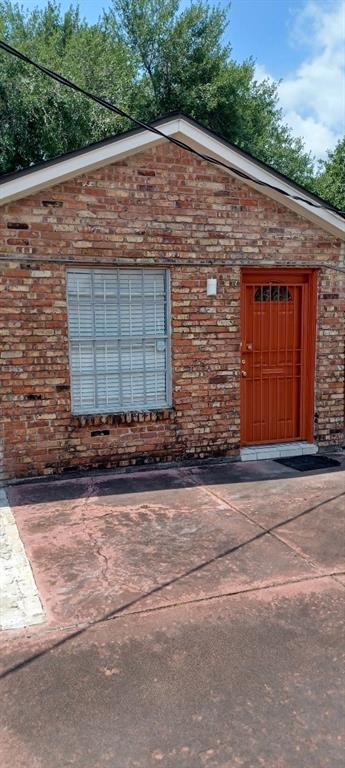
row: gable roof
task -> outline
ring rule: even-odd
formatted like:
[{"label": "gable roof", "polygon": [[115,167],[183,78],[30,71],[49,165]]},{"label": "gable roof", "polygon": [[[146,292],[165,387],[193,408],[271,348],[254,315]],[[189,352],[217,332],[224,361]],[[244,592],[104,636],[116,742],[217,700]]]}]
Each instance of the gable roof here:
[{"label": "gable roof", "polygon": [[[166,135],[179,139],[198,151],[217,159],[248,175],[252,180],[242,179],[243,183],[253,187],[316,224],[337,237],[345,238],[345,216],[334,207],[277,171],[203,126],[194,120],[180,113],[171,113],[151,123],[152,126],[157,127]],[[144,128],[136,128],[126,132],[89,145],[79,150],[74,151],[16,172],[0,176],[0,204],[5,204],[62,182],[75,176],[86,173],[163,142],[163,138]],[[258,186],[256,180],[277,186],[289,194],[301,196],[326,208],[311,207],[305,202],[293,200],[277,191],[264,186]],[[224,167],[220,170],[238,178],[231,170]]]}]

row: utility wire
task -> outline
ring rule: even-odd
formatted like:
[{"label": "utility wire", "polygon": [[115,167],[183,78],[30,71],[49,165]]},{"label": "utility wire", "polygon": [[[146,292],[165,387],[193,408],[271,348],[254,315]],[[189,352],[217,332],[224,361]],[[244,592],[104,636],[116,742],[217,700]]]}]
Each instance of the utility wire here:
[{"label": "utility wire", "polygon": [[[302,518],[325,505],[344,496],[345,492],[342,492],[281,521],[276,523],[267,529],[263,527],[249,539],[217,553],[207,560],[198,563],[187,570],[153,587],[149,591],[134,598],[101,616],[91,621],[87,624],[75,630],[70,634],[55,642],[49,647],[35,653],[0,673],[0,680],[26,667],[53,650],[82,635],[90,629],[106,621],[118,618],[122,614],[140,603],[147,598],[154,596],[186,578],[202,571],[206,568],[241,550],[285,526]],[[242,589],[231,594],[243,594]],[[267,586],[279,586],[279,583]],[[129,615],[136,615],[133,610]],[[218,595],[218,597],[225,597],[228,595]]]},{"label": "utility wire", "polygon": [[313,208],[325,210],[345,216],[345,211],[339,211],[330,206],[320,204],[299,195],[294,195],[273,184],[259,180],[254,179],[249,175],[235,168],[220,160],[200,152],[184,142],[167,135],[156,127],[134,117],[122,109],[111,102],[84,89],[72,81],[56,72],[34,61],[18,50],[9,45],[5,42],[0,40],[0,49],[35,68],[60,84],[70,88],[76,92],[83,95],[109,110],[122,117],[127,119],[139,127],[149,131],[163,138],[173,144],[212,164],[226,169],[242,179],[249,181],[257,185],[271,189],[291,199],[308,205]]}]

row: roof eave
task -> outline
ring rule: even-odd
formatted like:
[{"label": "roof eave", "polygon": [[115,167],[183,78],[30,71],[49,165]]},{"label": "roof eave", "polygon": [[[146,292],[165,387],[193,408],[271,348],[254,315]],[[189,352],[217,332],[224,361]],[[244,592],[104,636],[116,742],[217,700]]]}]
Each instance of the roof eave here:
[{"label": "roof eave", "polygon": [[[155,122],[167,136],[173,136],[179,138],[195,149],[230,165],[235,170],[245,173],[251,178],[243,182],[270,197],[280,204],[293,210],[327,231],[335,237],[345,239],[345,220],[336,211],[319,208],[314,208],[306,203],[294,200],[271,189],[258,185],[257,181],[276,185],[279,178],[279,186],[289,194],[299,194],[312,202],[322,205],[322,201],[279,174],[247,153],[240,150],[189,118],[177,113]],[[43,189],[54,186],[74,177],[118,161],[125,157],[163,142],[164,139],[147,130],[140,128],[98,143],[48,162],[11,175],[2,180],[0,187],[0,203],[5,204],[17,199],[29,196]],[[235,172],[220,169],[238,178]]]}]

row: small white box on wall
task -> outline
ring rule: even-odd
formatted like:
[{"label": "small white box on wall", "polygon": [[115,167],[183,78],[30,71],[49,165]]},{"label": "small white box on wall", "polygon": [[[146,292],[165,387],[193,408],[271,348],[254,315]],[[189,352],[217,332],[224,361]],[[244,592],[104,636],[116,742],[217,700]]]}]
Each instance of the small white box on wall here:
[{"label": "small white box on wall", "polygon": [[209,296],[213,296],[217,295],[217,279],[215,278],[208,278],[207,281],[207,295]]}]

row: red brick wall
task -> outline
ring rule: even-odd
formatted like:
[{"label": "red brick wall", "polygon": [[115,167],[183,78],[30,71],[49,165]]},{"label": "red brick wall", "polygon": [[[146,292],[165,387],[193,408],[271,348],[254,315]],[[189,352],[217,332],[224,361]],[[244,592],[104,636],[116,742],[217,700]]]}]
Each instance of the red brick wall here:
[{"label": "red brick wall", "polygon": [[[45,474],[70,467],[123,465],[142,461],[237,453],[239,445],[239,312],[240,265],[343,266],[340,243],[296,214],[172,146],[165,145],[13,203],[1,209],[0,321],[3,461],[8,477]],[[149,414],[85,417],[72,417],[70,408],[65,273],[69,263],[93,265],[149,264],[169,267],[171,274],[172,314],[173,410]],[[318,283],[318,319],[315,410],[317,416],[316,437],[322,446],[342,441],[344,408],[344,280],[340,271],[320,267]],[[218,296],[206,297],[206,277],[218,277]],[[90,436],[99,429],[110,434]]]}]

